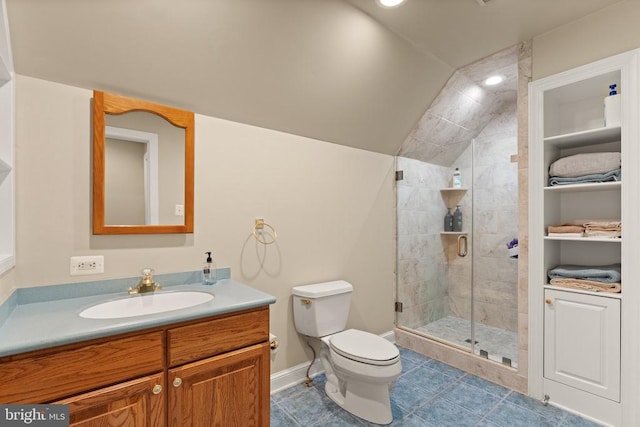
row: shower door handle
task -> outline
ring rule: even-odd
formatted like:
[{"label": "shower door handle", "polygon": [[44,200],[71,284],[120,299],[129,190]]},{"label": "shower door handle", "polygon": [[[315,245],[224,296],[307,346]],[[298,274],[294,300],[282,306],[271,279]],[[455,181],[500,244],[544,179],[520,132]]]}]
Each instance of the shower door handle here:
[{"label": "shower door handle", "polygon": [[457,241],[457,252],[458,256],[463,257],[467,256],[468,250],[468,245],[467,236],[465,235],[459,235]]}]

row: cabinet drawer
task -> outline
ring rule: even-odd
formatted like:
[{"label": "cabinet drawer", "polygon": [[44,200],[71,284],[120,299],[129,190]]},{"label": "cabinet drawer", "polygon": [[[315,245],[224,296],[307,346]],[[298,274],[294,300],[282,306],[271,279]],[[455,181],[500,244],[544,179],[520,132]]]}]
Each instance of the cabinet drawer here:
[{"label": "cabinet drawer", "polygon": [[269,335],[269,311],[266,307],[259,309],[227,316],[191,325],[171,329],[167,330],[168,352],[168,366],[174,366],[266,341]]},{"label": "cabinet drawer", "polygon": [[2,383],[0,390],[0,403],[43,403],[130,379],[135,377],[163,370],[163,331],[158,331],[99,343],[53,353],[49,352],[40,356],[36,353],[29,357],[10,361],[0,364]]}]

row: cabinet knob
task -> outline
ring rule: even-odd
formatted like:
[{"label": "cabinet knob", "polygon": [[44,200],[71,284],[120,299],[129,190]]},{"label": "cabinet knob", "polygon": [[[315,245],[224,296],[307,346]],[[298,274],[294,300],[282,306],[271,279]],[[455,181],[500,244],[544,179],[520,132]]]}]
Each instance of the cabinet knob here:
[{"label": "cabinet knob", "polygon": [[178,387],[182,384],[182,382],[181,378],[175,378],[173,381],[173,386],[177,388]]},{"label": "cabinet knob", "polygon": [[155,385],[152,390],[153,394],[155,394],[156,395],[161,393],[162,391],[162,386],[160,385]]},{"label": "cabinet knob", "polygon": [[546,304],[547,304],[551,305],[553,302],[551,298],[546,298],[545,300]]}]

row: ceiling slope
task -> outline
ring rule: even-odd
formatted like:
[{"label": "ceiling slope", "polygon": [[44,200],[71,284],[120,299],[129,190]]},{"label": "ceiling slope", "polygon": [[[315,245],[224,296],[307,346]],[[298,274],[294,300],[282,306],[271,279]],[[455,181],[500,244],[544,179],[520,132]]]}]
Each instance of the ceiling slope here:
[{"label": "ceiling slope", "polygon": [[191,0],[179,2],[167,0],[6,0],[16,73],[89,89],[100,89],[184,108],[203,114],[382,153],[394,154],[456,68],[544,31],[615,2],[615,0],[493,0],[482,8],[475,0],[409,0],[402,8],[387,10],[377,8],[372,0]]}]

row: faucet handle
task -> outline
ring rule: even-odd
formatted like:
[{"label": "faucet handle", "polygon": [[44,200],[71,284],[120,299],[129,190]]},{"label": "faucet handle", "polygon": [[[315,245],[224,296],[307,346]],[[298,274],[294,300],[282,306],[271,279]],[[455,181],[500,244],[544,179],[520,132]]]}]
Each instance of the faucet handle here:
[{"label": "faucet handle", "polygon": [[152,279],[152,274],[154,270],[150,268],[145,268],[141,271],[143,276],[140,280],[136,288],[134,289],[130,289],[129,292],[130,294],[139,293],[151,292],[162,289],[160,285],[155,283],[153,277]]}]

